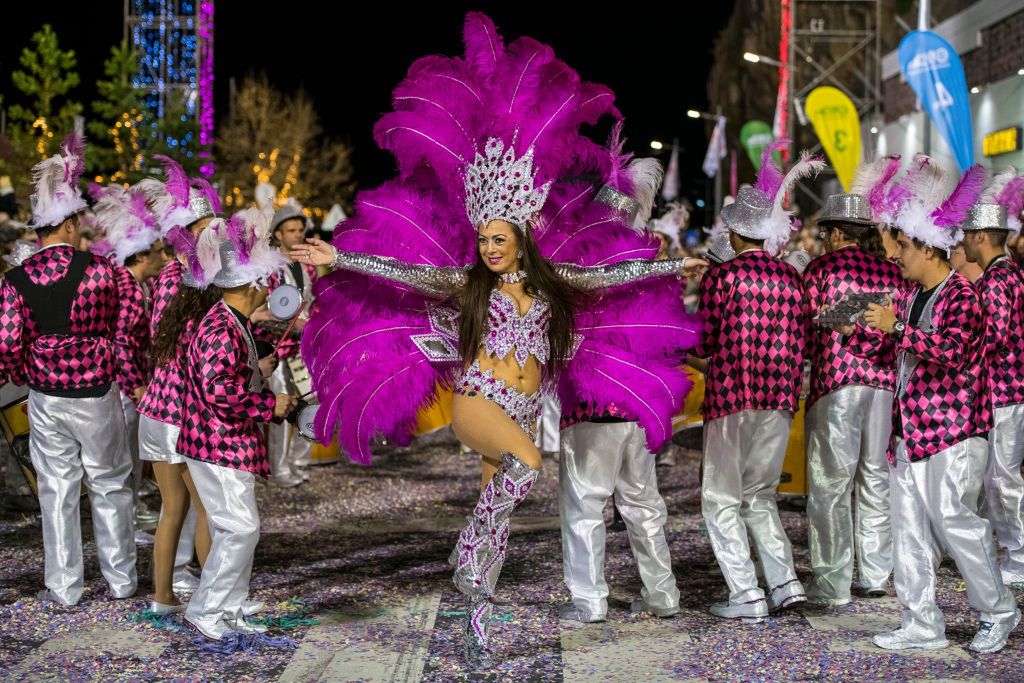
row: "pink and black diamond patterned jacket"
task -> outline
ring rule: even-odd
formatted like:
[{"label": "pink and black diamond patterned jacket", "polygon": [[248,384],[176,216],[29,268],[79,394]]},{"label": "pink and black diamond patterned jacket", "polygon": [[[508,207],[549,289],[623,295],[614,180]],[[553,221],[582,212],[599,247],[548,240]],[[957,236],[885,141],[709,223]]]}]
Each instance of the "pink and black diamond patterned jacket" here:
[{"label": "pink and black diamond patterned jacket", "polygon": [[741,252],[731,260],[712,267],[701,281],[699,309],[705,318],[704,341],[691,354],[708,360],[703,411],[705,422],[748,410],[776,410],[797,411],[802,380],[802,370],[805,336],[804,290],[800,274],[791,266],[761,250]]},{"label": "pink and black diamond patterned jacket", "polygon": [[119,304],[118,286],[113,266],[107,260],[75,249],[67,243],[43,248],[5,276],[0,291],[0,368],[9,380],[49,395],[68,397],[93,397],[105,395],[115,378],[115,333]]},{"label": "pink and black diamond patterned jacket", "polygon": [[189,348],[184,369],[186,389],[183,420],[176,449],[181,455],[212,464],[251,472],[263,478],[270,475],[262,424],[274,419],[275,394],[263,388],[254,341],[248,328],[248,321],[242,321],[221,301],[211,309],[199,324]]},{"label": "pink and black diamond patterned jacket", "polygon": [[[181,426],[184,400],[184,382],[182,367],[195,325],[190,323],[178,344],[177,356],[173,360],[160,364],[155,368],[147,390],[137,408],[140,413],[158,421],[176,426]],[[151,338],[155,338],[159,322],[180,287],[180,283],[184,272],[184,266],[176,259],[170,262],[163,268],[154,285],[151,299],[150,332]]]},{"label": "pink and black diamond patterned jacket", "polygon": [[115,343],[117,365],[115,376],[122,393],[131,397],[137,388],[146,384],[152,374],[152,364],[150,358],[150,322],[148,293],[145,288],[128,269],[115,264],[114,269],[117,274],[120,299],[120,307],[117,321]]},{"label": "pink and black diamond patterned jacket", "polygon": [[923,309],[916,326],[910,325],[910,312],[921,287],[912,285],[897,296],[894,305],[896,315],[906,326],[904,334],[898,338],[878,332],[884,346],[884,355],[893,363],[897,373],[896,397],[893,403],[893,430],[888,456],[893,463],[896,439],[902,437],[909,460],[918,461],[939,453],[973,436],[985,436],[992,426],[992,413],[984,355],[985,318],[979,295],[971,283],[954,271],[935,291]]},{"label": "pink and black diamond patterned jacket", "polygon": [[1002,256],[991,263],[974,285],[979,291],[986,318],[985,342],[984,349],[993,409],[1024,403],[1024,276],[1017,265],[1009,258]]},{"label": "pink and black diamond patterned jacket", "polygon": [[882,339],[859,324],[853,335],[853,348],[839,331],[810,322],[823,305],[836,303],[850,293],[873,292],[888,292],[894,295],[906,286],[896,263],[870,255],[855,244],[823,255],[811,261],[803,275],[806,292],[806,314],[809,322],[806,354],[811,366],[809,395],[807,401],[807,409],[821,397],[848,385],[862,385],[890,391],[895,389],[895,369],[883,356]]}]

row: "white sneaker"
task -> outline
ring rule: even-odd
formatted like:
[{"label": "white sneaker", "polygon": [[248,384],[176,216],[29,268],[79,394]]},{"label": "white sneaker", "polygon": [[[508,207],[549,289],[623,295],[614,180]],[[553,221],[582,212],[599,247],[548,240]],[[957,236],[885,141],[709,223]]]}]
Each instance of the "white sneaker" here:
[{"label": "white sneaker", "polygon": [[268,629],[266,626],[250,622],[243,618],[237,619],[226,619],[224,620],[232,630],[245,633],[266,633]]},{"label": "white sneaker", "polygon": [[943,637],[932,639],[923,639],[909,635],[902,627],[890,632],[875,635],[872,640],[875,645],[883,649],[892,650],[922,649],[924,650],[939,649],[949,646],[949,641]]},{"label": "white sneaker", "polygon": [[232,630],[231,625],[224,619],[211,620],[195,619],[191,618],[186,615],[181,618],[186,627],[190,627],[205,637],[214,641],[218,641],[226,634]]},{"label": "white sneaker", "polygon": [[248,617],[258,614],[266,610],[266,606],[262,601],[246,600],[241,604],[241,609],[243,616]]},{"label": "white sneaker", "polygon": [[994,653],[1000,651],[1006,644],[1009,634],[1021,622],[1021,611],[1017,608],[1013,621],[999,624],[981,621],[979,628],[969,647],[971,650],[981,653]]},{"label": "white sneaker", "polygon": [[563,620],[568,620],[577,621],[583,623],[595,623],[604,622],[606,619],[605,615],[598,615],[592,614],[587,610],[570,603],[561,607],[559,617]]},{"label": "white sneaker", "polygon": [[746,623],[760,623],[768,616],[768,609],[766,600],[763,598],[743,603],[733,603],[729,601],[714,603],[710,608],[710,613],[715,616],[728,619],[741,619]]}]

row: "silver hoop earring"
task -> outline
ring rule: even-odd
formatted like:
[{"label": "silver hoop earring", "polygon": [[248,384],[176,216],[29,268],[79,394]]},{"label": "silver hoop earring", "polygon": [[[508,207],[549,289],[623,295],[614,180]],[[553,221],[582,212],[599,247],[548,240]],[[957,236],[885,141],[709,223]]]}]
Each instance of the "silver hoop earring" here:
[{"label": "silver hoop earring", "polygon": [[523,257],[523,252],[520,250],[518,253],[517,258],[521,260]]}]

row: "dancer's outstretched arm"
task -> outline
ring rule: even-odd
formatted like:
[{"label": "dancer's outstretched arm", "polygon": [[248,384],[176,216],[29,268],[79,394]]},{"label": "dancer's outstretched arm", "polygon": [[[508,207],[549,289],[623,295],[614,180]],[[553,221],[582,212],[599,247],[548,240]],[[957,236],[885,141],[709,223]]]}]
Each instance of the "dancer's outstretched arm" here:
[{"label": "dancer's outstretched arm", "polygon": [[440,298],[446,298],[458,292],[465,284],[467,277],[467,269],[460,267],[439,267],[404,262],[393,258],[368,254],[339,251],[330,244],[317,238],[309,238],[306,245],[295,246],[288,254],[292,260],[320,266],[328,266],[334,269],[345,269],[390,280],[399,283],[408,285],[429,296]]},{"label": "dancer's outstretched arm", "polygon": [[708,261],[691,257],[685,257],[680,259],[653,260],[637,259],[626,260],[604,266],[586,267],[565,263],[555,264],[555,269],[558,274],[573,285],[584,290],[599,289],[618,286],[652,277],[676,274],[689,278],[700,276],[708,267]]}]

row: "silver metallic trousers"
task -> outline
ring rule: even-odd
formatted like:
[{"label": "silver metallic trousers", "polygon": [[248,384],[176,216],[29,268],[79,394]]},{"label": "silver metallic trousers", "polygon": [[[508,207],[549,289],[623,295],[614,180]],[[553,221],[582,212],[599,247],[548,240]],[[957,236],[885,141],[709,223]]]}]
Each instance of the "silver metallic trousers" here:
[{"label": "silver metallic trousers", "polygon": [[902,627],[914,639],[941,639],[945,631],[943,615],[935,603],[936,570],[940,563],[943,550],[953,558],[965,583],[969,604],[980,613],[980,620],[995,623],[1012,622],[1015,615],[1015,599],[1001,581],[990,524],[976,513],[988,456],[988,446],[985,439],[974,436],[922,461],[908,462],[904,441],[898,439],[895,453],[896,463],[891,472],[891,502],[894,550],[894,585],[903,608]]},{"label": "silver metallic trousers", "polygon": [[[294,476],[296,467],[308,465],[312,451],[312,442],[300,437],[294,427],[286,421],[282,421],[278,424],[272,423],[268,425],[268,458],[273,476]],[[274,393],[288,393],[293,395],[297,393],[293,380],[291,370],[284,360],[280,360],[275,370],[267,382]]]},{"label": "silver metallic trousers", "polygon": [[89,494],[100,570],[116,598],[133,596],[137,586],[136,555],[133,527],[133,502],[129,481],[132,465],[127,443],[126,429],[117,387],[113,386],[104,396],[96,398],[59,398],[30,390],[28,406],[30,456],[37,475],[44,547],[45,584],[57,599],[68,605],[77,604],[85,587],[79,501],[83,480]]},{"label": "silver metallic trousers", "polygon": [[643,583],[641,596],[646,604],[656,609],[676,609],[679,604],[679,592],[673,572],[664,527],[667,517],[666,505],[658,490],[654,456],[647,451],[645,431],[635,422],[607,423],[582,422],[562,431],[559,463],[560,483],[560,508],[564,579],[575,606],[596,617],[604,617],[607,613],[608,586],[604,577],[605,541],[604,507],[612,495],[626,525],[631,548]]},{"label": "silver metallic trousers", "polygon": [[796,580],[790,543],[779,518],[775,498],[789,437],[793,415],[786,411],[758,411],[748,410],[704,423],[703,474],[701,488],[702,511],[715,555],[730,591],[730,601],[736,603],[764,599],[764,592],[758,585],[748,537],[752,538],[770,590]]},{"label": "silver metallic trousers", "polygon": [[[1024,405],[1015,405],[994,409],[994,426],[989,435],[989,461],[985,476],[985,496],[989,518],[994,528],[999,545],[1007,550],[1001,565],[1004,574],[1024,577],[1024,480],[1021,473],[1021,467],[1024,460]],[[1015,578],[1018,582],[1024,578]]]},{"label": "silver metallic trousers", "polygon": [[542,410],[535,439],[535,444],[542,453],[557,453],[559,449],[560,431],[559,427],[561,414],[559,398],[552,394],[547,394],[542,399]]},{"label": "silver metallic trousers", "polygon": [[140,415],[137,410],[136,404],[132,398],[121,392],[120,399],[124,415],[127,430],[128,446],[131,455],[132,465],[132,472],[130,483],[134,502],[138,503],[143,475],[144,462],[140,460],[139,437]]},{"label": "silver metallic trousers", "polygon": [[[850,598],[855,556],[858,568],[859,585],[864,589],[885,588],[892,570],[892,542],[889,509],[889,464],[886,456],[891,428],[892,392],[865,386],[846,386],[818,399],[807,413],[806,434],[809,495],[807,510],[811,564],[815,575],[811,593],[829,599],[846,599]],[[851,502],[852,492],[856,502],[856,527]]]},{"label": "silver metallic trousers", "polygon": [[241,605],[248,595],[254,554],[260,536],[260,522],[255,490],[255,475],[249,472],[202,462],[189,458],[187,464],[196,489],[205,508],[212,538],[212,545],[197,588],[188,604],[185,615],[189,620],[214,623],[221,619],[242,619]]}]

